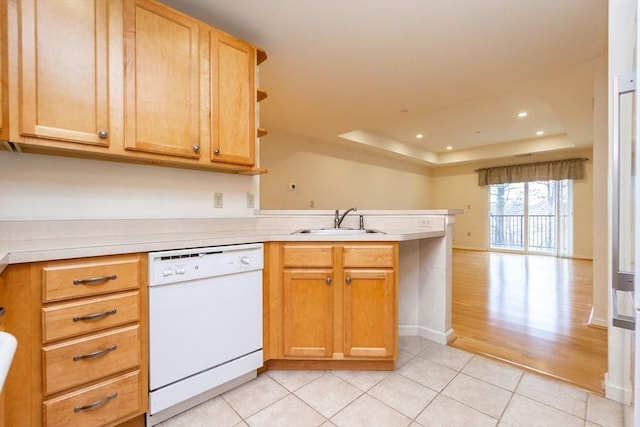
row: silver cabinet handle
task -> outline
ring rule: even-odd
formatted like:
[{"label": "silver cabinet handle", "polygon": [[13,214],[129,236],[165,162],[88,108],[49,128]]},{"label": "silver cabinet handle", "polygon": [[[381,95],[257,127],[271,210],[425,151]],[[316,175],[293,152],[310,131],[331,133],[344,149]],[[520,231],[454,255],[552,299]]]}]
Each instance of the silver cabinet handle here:
[{"label": "silver cabinet handle", "polygon": [[194,144],[192,147],[193,151],[197,153],[200,151],[200,146],[198,144]]},{"label": "silver cabinet handle", "polygon": [[104,139],[106,139],[108,136],[108,132],[105,130],[100,130],[98,133],[99,138]]},{"label": "silver cabinet handle", "polygon": [[117,275],[112,275],[108,276],[98,277],[93,278],[83,279],[77,279],[73,281],[74,286],[75,285],[90,284],[96,284],[105,282],[110,280],[114,280],[117,279]]},{"label": "silver cabinet handle", "polygon": [[[612,325],[621,328],[631,330],[635,330],[635,318],[630,316],[620,314],[619,311],[617,295],[617,290],[612,288]],[[621,291],[624,292],[634,292],[632,291]]]},{"label": "silver cabinet handle", "polygon": [[328,276],[325,280],[325,282],[328,286],[329,285],[332,283],[332,279],[329,277]]},{"label": "silver cabinet handle", "polygon": [[347,276],[346,278],[346,282],[349,286],[350,285],[352,280],[350,276]]},{"label": "silver cabinet handle", "polygon": [[627,100],[636,90],[636,73],[632,73],[622,76],[616,76],[613,81],[613,88],[616,98],[612,104],[613,131],[612,136],[612,162],[611,166],[612,174],[612,210],[611,214],[612,234],[611,258],[612,270],[611,284],[612,300],[612,322],[613,326],[631,330],[635,329],[635,321],[633,317],[618,314],[617,292],[634,292],[634,276],[633,267],[625,257],[633,248],[628,248],[633,243],[625,242],[623,238],[626,229],[633,227],[633,219],[625,219],[622,214],[626,212],[630,203],[623,195],[629,196],[634,173],[633,164],[629,161],[630,151],[629,145],[633,143],[634,135],[628,130],[632,127],[623,125],[631,123],[633,119],[629,119],[625,113],[624,121],[621,112],[623,104],[623,95]]},{"label": "silver cabinet handle", "polygon": [[105,404],[111,400],[117,397],[118,395],[117,393],[113,393],[100,400],[93,403],[77,407],[74,408],[74,412],[77,413],[85,410],[89,410],[97,408],[104,405]]},{"label": "silver cabinet handle", "polygon": [[73,357],[73,361],[77,361],[85,359],[90,359],[102,356],[108,353],[117,349],[117,345],[113,345],[111,346],[106,348],[102,350],[92,353],[81,355],[75,356]]},{"label": "silver cabinet handle", "polygon": [[214,154],[219,155],[220,153],[220,149],[216,148],[214,151]]},{"label": "silver cabinet handle", "polygon": [[73,317],[73,322],[83,321],[90,320],[96,320],[101,319],[110,315],[116,314],[117,310],[113,308],[113,310],[106,311],[101,313],[97,313],[88,315],[80,316]]}]

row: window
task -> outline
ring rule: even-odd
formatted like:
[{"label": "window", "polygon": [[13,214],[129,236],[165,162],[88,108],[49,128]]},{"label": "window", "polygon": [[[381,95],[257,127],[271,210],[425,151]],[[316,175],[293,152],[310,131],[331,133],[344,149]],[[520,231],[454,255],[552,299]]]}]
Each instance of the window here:
[{"label": "window", "polygon": [[570,256],[572,252],[572,180],[548,180],[517,183],[494,184],[489,186],[490,208],[489,220],[490,244],[491,249],[522,251],[526,253],[543,253],[561,256]]}]

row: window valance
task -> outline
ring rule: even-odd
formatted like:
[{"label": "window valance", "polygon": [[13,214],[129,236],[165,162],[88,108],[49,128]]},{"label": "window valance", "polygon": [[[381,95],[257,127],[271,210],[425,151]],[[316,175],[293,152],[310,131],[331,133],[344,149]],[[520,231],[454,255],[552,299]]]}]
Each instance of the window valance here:
[{"label": "window valance", "polygon": [[589,159],[581,158],[570,159],[533,163],[484,168],[476,170],[478,174],[478,186],[484,186],[492,184],[497,184],[549,180],[584,179],[584,162]]}]

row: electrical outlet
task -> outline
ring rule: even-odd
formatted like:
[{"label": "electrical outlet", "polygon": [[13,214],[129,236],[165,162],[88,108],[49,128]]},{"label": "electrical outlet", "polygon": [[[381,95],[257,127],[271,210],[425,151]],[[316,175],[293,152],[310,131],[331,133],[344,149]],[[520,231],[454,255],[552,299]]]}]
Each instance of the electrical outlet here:
[{"label": "electrical outlet", "polygon": [[247,208],[255,208],[255,195],[252,193],[247,193],[246,196],[246,202]]},{"label": "electrical outlet", "polygon": [[419,226],[422,227],[432,227],[433,225],[432,218],[428,217],[421,217],[423,218],[419,218]]},{"label": "electrical outlet", "polygon": [[214,193],[214,208],[223,208],[223,193]]}]

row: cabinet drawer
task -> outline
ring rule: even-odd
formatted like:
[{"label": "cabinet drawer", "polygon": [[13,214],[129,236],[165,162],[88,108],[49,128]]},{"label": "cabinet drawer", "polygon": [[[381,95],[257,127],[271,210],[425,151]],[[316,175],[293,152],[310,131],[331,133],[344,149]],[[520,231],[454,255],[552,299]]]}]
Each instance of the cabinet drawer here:
[{"label": "cabinet drawer", "polygon": [[44,343],[94,332],[125,324],[139,321],[140,306],[139,297],[139,291],[83,300],[76,302],[46,307],[42,309],[43,329],[43,339]]},{"label": "cabinet drawer", "polygon": [[139,288],[140,282],[140,259],[136,257],[130,257],[91,262],[79,262],[47,267],[43,268],[43,300],[46,302],[78,297],[94,295],[123,290]]},{"label": "cabinet drawer", "polygon": [[44,425],[48,427],[57,426],[72,427],[99,426],[106,425],[121,418],[143,412],[140,386],[141,382],[140,371],[135,371],[105,382],[43,402],[43,413]]},{"label": "cabinet drawer", "polygon": [[323,246],[283,246],[283,263],[284,267],[331,267],[333,264],[333,248],[331,245]]},{"label": "cabinet drawer", "polygon": [[140,366],[140,337],[139,326],[135,325],[81,339],[54,345],[43,348],[43,390],[46,395],[102,378],[102,377]]},{"label": "cabinet drawer", "polygon": [[394,245],[384,245],[366,246],[364,245],[352,246],[344,246],[343,255],[343,267],[383,267],[394,268]]}]

